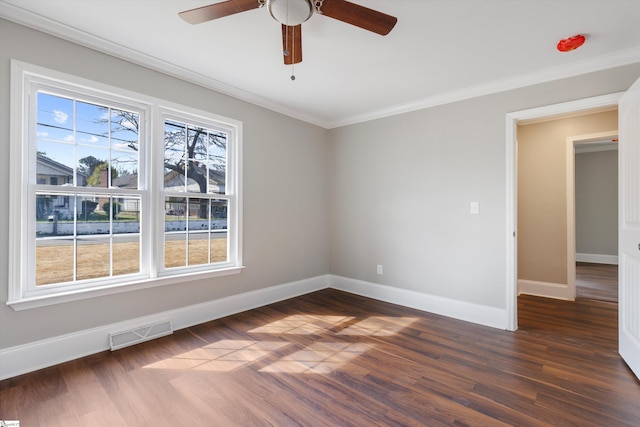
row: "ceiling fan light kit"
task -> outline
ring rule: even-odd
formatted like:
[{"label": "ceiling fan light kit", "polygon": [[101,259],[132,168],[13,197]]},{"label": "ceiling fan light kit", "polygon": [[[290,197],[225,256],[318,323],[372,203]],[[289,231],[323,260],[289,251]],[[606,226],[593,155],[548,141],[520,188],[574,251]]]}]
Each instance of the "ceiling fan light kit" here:
[{"label": "ceiling fan light kit", "polygon": [[308,20],[313,15],[314,7],[312,0],[268,0],[268,9],[272,17],[277,21],[288,26],[294,26],[299,25]]},{"label": "ceiling fan light kit", "polygon": [[227,16],[263,7],[267,8],[274,19],[282,24],[283,48],[284,63],[289,66],[302,61],[301,31],[301,24],[309,19],[314,12],[340,21],[384,36],[390,32],[397,22],[397,18],[345,0],[227,0],[221,2],[181,12],[179,16],[188,23],[197,24],[221,18]]}]

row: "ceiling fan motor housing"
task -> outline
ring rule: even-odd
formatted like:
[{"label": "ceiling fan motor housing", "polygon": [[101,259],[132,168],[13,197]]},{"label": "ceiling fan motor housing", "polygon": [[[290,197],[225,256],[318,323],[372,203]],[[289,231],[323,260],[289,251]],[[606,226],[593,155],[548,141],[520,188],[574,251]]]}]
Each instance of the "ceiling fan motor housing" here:
[{"label": "ceiling fan motor housing", "polygon": [[294,26],[299,25],[308,20],[313,15],[314,9],[314,5],[313,0],[268,0],[268,9],[272,17],[279,22],[288,26]]}]

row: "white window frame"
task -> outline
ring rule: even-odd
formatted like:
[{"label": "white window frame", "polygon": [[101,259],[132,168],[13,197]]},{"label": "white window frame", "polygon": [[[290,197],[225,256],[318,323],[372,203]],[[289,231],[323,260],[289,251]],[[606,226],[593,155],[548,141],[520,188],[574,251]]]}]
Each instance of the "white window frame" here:
[{"label": "white window frame", "polygon": [[[207,129],[223,130],[228,134],[227,143],[227,176],[225,188],[225,194],[217,194],[207,193],[200,196],[207,198],[226,200],[228,211],[227,223],[237,223],[239,219],[237,210],[238,200],[237,187],[239,175],[233,172],[238,168],[229,168],[228,165],[236,164],[239,153],[237,149],[237,131],[236,127],[220,120],[213,121],[208,117],[202,116],[200,112],[184,107],[177,108],[162,104],[159,108],[159,119],[157,123],[156,135],[164,135],[164,125],[166,120],[181,122]],[[238,227],[231,227],[227,226],[228,261],[218,264],[220,269],[233,268],[236,260],[240,255],[238,232]],[[197,271],[211,269],[206,265],[164,269],[164,245],[158,248],[160,252],[157,257],[160,263],[158,270],[160,276],[175,275],[179,271]],[[162,196],[157,198],[159,204],[154,207],[160,211],[164,211],[164,196],[184,197],[197,195],[192,193],[169,193],[162,191]],[[157,150],[154,164],[163,165],[164,150]],[[156,235],[162,235],[166,236],[163,224],[159,224],[160,228],[156,230]],[[162,182],[158,182],[156,187],[164,190]]]},{"label": "white window frame", "polygon": [[[14,311],[105,295],[237,273],[242,270],[242,157],[242,122],[188,107],[18,61],[11,60],[10,132],[9,237],[8,304]],[[35,97],[35,90],[39,87],[56,88],[57,93],[68,93],[72,98],[86,97],[126,108],[132,107],[141,112],[140,129],[139,188],[129,192],[140,196],[143,208],[140,220],[141,238],[140,274],[112,277],[61,286],[51,285],[41,288],[29,287],[35,275],[32,258],[35,253],[35,195],[36,181],[35,167],[36,137],[30,134],[30,124],[35,118],[30,97]],[[228,262],[181,268],[164,269],[164,194],[163,190],[164,118],[172,118],[228,131],[226,194],[214,198],[227,199],[229,216],[227,220]],[[91,188],[92,192],[117,190]]]}]

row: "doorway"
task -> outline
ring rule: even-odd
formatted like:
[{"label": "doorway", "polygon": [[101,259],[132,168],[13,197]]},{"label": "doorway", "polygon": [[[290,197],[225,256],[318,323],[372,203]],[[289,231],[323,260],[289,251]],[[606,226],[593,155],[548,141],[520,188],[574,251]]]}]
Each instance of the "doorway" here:
[{"label": "doorway", "polygon": [[518,125],[552,120],[610,110],[617,108],[618,102],[623,93],[617,93],[607,95],[543,107],[511,113],[507,114],[506,122],[507,130],[506,146],[507,196],[506,246],[507,250],[506,310],[507,318],[506,324],[508,330],[517,330],[517,321],[518,269],[517,265],[518,259],[518,238],[516,234],[517,226],[517,154],[518,150],[517,137],[517,131]]},{"label": "doorway", "polygon": [[[618,114],[615,108],[610,110],[527,124],[518,125],[517,188],[518,220],[518,293],[575,301],[576,295],[575,285],[577,253],[588,253],[584,256],[594,258],[601,253],[617,254],[617,155],[611,151],[594,151],[598,149],[604,150],[606,138],[614,139],[617,134]],[[600,190],[602,177],[592,177],[597,171],[598,162],[592,162],[585,172],[582,162],[576,166],[576,148],[586,152],[579,154],[580,160],[607,158],[612,175],[607,183],[611,188]],[[615,208],[592,203],[588,196],[596,196],[601,199],[611,198]],[[593,187],[576,198],[576,183]],[[584,248],[576,252],[576,242],[583,243]],[[599,249],[606,242],[610,248],[606,252]],[[593,210],[599,211],[594,215],[588,215]],[[603,239],[606,235],[610,237],[609,242]],[[577,171],[580,179],[576,181]],[[585,220],[577,222],[578,217]]]},{"label": "doorway", "polygon": [[573,156],[573,191],[568,191],[568,196],[573,198],[567,203],[574,206],[574,215],[568,216],[568,228],[575,230],[575,295],[577,299],[589,299],[617,303],[618,299],[618,138],[617,130],[596,134],[567,138],[567,143],[572,146]]}]

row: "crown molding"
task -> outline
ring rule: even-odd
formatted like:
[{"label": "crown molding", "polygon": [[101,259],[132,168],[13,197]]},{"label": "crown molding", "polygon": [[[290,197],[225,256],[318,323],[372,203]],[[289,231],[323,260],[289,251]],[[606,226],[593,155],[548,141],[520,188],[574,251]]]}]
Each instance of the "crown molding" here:
[{"label": "crown molding", "polygon": [[272,111],[327,129],[337,128],[464,100],[585,74],[640,62],[640,47],[616,52],[598,57],[530,73],[512,78],[498,80],[420,99],[414,101],[350,116],[334,121],[327,121],[311,115],[303,114],[298,110],[271,101],[241,89],[135,50],[103,39],[20,8],[14,5],[0,1],[0,17],[31,28],[148,68],[198,85]]},{"label": "crown molding", "polygon": [[484,84],[469,87],[421,99],[411,102],[352,116],[339,121],[335,121],[328,124],[329,128],[336,128],[428,108],[492,94],[586,74],[636,63],[640,63],[640,47],[638,47],[564,65],[526,74],[512,78],[503,79]]},{"label": "crown molding", "polygon": [[104,39],[23,9],[11,4],[0,1],[0,17],[33,29],[118,58],[206,88],[281,114],[325,128],[329,127],[327,123],[312,116],[303,114],[299,111],[271,101],[236,87],[179,66],[173,64],[144,53]]}]

